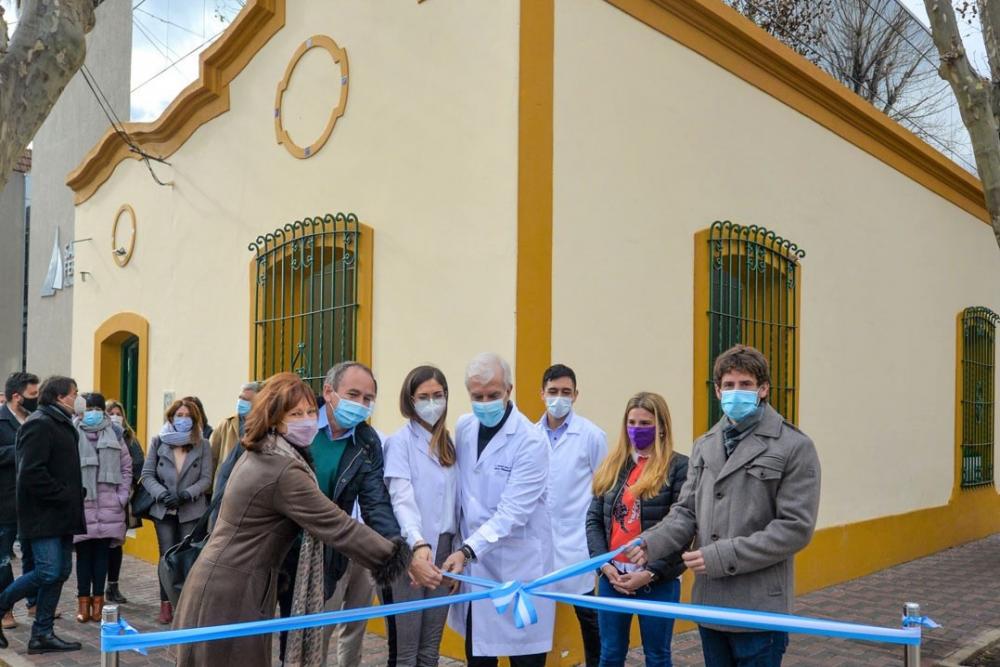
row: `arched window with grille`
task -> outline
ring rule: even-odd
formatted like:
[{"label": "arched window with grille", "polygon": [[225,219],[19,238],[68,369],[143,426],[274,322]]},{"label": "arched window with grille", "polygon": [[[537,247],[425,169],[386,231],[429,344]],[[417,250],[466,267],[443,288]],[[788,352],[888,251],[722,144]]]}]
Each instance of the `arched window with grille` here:
[{"label": "arched window with grille", "polygon": [[999,315],[987,307],[969,307],[962,312],[960,326],[961,372],[960,404],[961,432],[960,452],[961,464],[961,488],[992,487],[994,482],[994,416],[995,380],[995,337]]},{"label": "arched window with grille", "polygon": [[296,221],[258,238],[248,246],[256,254],[252,264],[253,297],[251,301],[252,332],[251,376],[260,381],[277,372],[295,371],[319,393],[326,370],[339,361],[355,359],[370,363],[371,253],[372,234],[370,229],[360,224],[356,215],[339,213]]},{"label": "arched window with grille", "polygon": [[743,226],[727,221],[717,221],[695,236],[695,429],[708,429],[722,417],[721,408],[715,394],[712,371],[716,358],[731,346],[740,343],[758,348],[769,359],[771,372],[770,404],[788,420],[794,422],[798,419],[799,331],[801,264],[806,252],[794,243],[759,225]]}]

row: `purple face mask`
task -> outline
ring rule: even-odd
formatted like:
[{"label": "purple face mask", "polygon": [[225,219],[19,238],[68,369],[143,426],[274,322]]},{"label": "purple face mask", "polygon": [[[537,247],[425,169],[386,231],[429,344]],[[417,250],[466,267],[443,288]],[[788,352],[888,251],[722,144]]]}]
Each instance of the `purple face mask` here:
[{"label": "purple face mask", "polygon": [[318,431],[318,424],[316,418],[307,418],[284,422],[287,430],[284,437],[288,442],[297,447],[302,448],[310,446]]},{"label": "purple face mask", "polygon": [[656,435],[656,426],[627,426],[628,437],[633,445],[637,450],[644,450],[654,443]]}]

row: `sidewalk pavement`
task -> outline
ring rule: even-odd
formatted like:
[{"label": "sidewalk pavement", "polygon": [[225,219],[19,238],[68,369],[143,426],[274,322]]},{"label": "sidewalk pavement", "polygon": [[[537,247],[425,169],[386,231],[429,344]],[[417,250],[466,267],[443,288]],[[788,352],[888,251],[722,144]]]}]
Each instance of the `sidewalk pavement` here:
[{"label": "sidewalk pavement", "polygon": [[[924,631],[923,665],[937,665],[959,650],[983,642],[983,638],[1000,627],[1000,533],[990,537],[797,598],[798,614],[883,626],[898,626],[904,601],[920,602],[923,613],[944,626],[939,629]],[[25,654],[30,625],[22,602],[14,612],[20,627],[5,631],[11,647],[0,651],[0,667],[21,667],[40,665],[66,667],[99,665],[99,625],[75,623],[75,575],[64,587],[60,608],[64,617],[56,622],[56,633],[65,639],[84,642],[83,651],[33,656]],[[793,636],[783,665],[790,667],[899,667],[902,663],[902,648],[891,646],[800,635]],[[159,602],[154,566],[126,555],[120,587],[131,602],[122,606],[122,615],[141,632],[165,629],[155,623]],[[676,636],[673,643],[674,665],[689,667],[703,664],[697,631]],[[366,636],[362,667],[381,667],[387,664],[387,652],[385,639],[371,634]],[[121,654],[121,665],[174,665],[168,649],[153,649],[147,657],[130,652]],[[643,664],[641,649],[632,650],[626,665],[637,667]],[[462,664],[442,659],[441,665]]]}]

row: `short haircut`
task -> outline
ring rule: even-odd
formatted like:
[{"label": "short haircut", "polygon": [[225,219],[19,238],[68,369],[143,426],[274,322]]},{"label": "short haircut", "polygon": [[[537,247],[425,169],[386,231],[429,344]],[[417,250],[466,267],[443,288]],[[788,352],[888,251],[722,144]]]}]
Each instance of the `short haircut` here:
[{"label": "short haircut", "polygon": [[39,403],[42,405],[53,405],[57,403],[59,398],[64,397],[72,393],[77,388],[77,384],[74,379],[63,376],[51,376],[42,383],[40,388]]},{"label": "short haircut", "polygon": [[724,352],[715,360],[713,371],[713,381],[716,386],[721,386],[722,376],[734,371],[742,372],[754,376],[758,385],[770,384],[769,365],[767,358],[756,348],[741,344],[737,344]]},{"label": "short haircut", "polygon": [[104,396],[99,393],[94,392],[85,394],[86,408],[97,408],[103,411],[106,410],[106,401]]},{"label": "short haircut", "polygon": [[378,389],[377,381],[371,369],[363,363],[351,360],[352,361],[343,361],[330,368],[325,377],[323,382],[324,386],[328,386],[336,392],[339,388],[340,384],[345,373],[352,368],[360,368],[370,376],[374,384],[376,393]]},{"label": "short haircut", "polygon": [[242,384],[240,388],[240,394],[244,391],[252,391],[258,393],[262,390],[263,383],[254,381]]},{"label": "short haircut", "polygon": [[561,364],[554,364],[544,372],[542,380],[542,389],[551,381],[563,378],[570,378],[573,384],[575,390],[577,386],[577,381],[575,372],[568,366]]},{"label": "short haircut", "polygon": [[465,384],[467,388],[472,379],[477,379],[485,383],[492,381],[498,368],[501,370],[505,384],[510,389],[513,385],[513,374],[510,364],[498,354],[487,352],[476,355],[467,365],[465,375]]},{"label": "short haircut", "polygon": [[12,400],[15,393],[23,395],[29,385],[39,384],[40,380],[36,375],[25,372],[14,372],[7,377],[5,384],[4,393],[7,400]]}]

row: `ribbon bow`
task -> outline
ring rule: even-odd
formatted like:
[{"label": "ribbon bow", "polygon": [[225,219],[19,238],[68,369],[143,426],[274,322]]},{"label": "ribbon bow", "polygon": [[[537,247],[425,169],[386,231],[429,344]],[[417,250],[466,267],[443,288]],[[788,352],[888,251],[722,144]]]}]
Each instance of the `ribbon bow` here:
[{"label": "ribbon bow", "polygon": [[538,615],[532,600],[532,592],[550,584],[587,572],[593,571],[625,551],[641,544],[641,540],[636,539],[611,552],[600,555],[582,562],[565,567],[526,584],[518,581],[509,581],[502,584],[493,580],[465,575],[443,572],[444,576],[478,587],[490,589],[489,595],[498,613],[503,616],[512,607],[515,627],[520,629],[538,622]]}]

